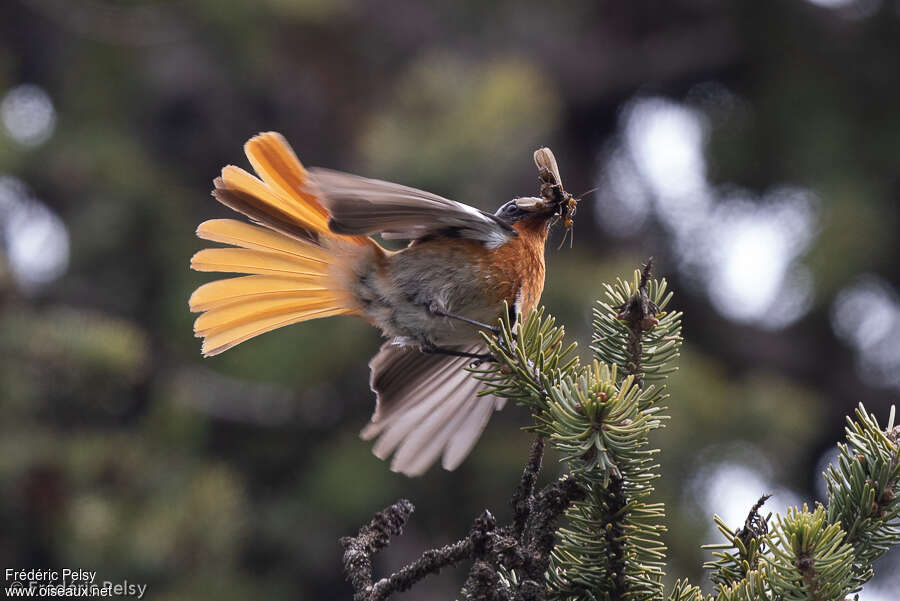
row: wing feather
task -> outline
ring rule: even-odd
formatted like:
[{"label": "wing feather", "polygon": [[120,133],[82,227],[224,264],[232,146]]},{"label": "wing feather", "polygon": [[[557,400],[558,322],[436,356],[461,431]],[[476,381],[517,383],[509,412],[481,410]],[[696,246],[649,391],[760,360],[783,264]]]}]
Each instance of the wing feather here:
[{"label": "wing feather", "polygon": [[[442,464],[447,469],[455,469],[473,448],[493,411],[503,405],[494,395],[477,396],[484,384],[464,369],[470,359],[423,353],[416,348],[398,345],[395,341],[387,341],[370,363],[372,388],[377,394],[376,410],[371,421],[361,432],[364,439],[378,438],[372,451],[382,459],[393,453],[391,469],[411,476],[420,475],[443,454]],[[477,345],[456,349],[473,353],[484,352],[484,348]]]},{"label": "wing feather", "polygon": [[325,169],[310,169],[311,179],[320,191],[323,201],[331,215],[329,226],[332,232],[347,235],[368,235],[380,233],[387,239],[418,239],[432,234],[452,232],[458,236],[478,240],[492,247],[500,246],[517,235],[513,228],[493,215],[467,205],[427,192],[406,186]]}]

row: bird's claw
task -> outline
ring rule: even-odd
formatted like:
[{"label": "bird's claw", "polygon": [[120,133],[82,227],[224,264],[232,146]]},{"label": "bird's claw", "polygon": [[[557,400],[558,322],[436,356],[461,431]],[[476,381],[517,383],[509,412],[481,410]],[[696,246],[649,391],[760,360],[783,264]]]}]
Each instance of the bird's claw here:
[{"label": "bird's claw", "polygon": [[484,353],[477,357],[472,360],[468,365],[469,368],[474,369],[479,368],[484,362],[496,363],[498,362],[497,358],[491,353]]}]

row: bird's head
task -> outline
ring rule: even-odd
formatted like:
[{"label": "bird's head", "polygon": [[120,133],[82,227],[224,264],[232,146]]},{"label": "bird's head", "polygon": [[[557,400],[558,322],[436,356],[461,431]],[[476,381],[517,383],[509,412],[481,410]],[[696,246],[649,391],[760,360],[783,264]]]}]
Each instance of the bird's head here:
[{"label": "bird's head", "polygon": [[520,231],[524,229],[535,230],[542,229],[545,233],[549,226],[562,218],[567,228],[571,230],[577,199],[563,189],[561,179],[555,158],[549,148],[541,148],[535,152],[534,159],[539,171],[541,186],[541,196],[516,198],[505,203],[495,213],[496,217],[513,226]]},{"label": "bird's head", "polygon": [[545,221],[550,219],[557,214],[558,207],[552,204],[546,203],[542,198],[534,197],[524,197],[513,199],[505,203],[495,212],[495,216],[507,223],[511,225],[527,219],[531,221]]}]

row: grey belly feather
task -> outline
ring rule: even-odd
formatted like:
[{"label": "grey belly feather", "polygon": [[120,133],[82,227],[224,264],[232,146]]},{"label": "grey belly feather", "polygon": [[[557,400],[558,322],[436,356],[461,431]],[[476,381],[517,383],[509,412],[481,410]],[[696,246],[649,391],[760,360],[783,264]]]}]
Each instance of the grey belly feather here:
[{"label": "grey belly feather", "polygon": [[442,347],[469,344],[480,342],[476,327],[459,320],[435,315],[432,309],[455,314],[487,324],[494,324],[503,311],[502,303],[487,305],[484,301],[484,289],[495,284],[487,277],[474,271],[470,264],[454,261],[452,256],[439,259],[427,247],[418,252],[413,248],[390,258],[387,274],[379,274],[373,267],[358,276],[354,293],[361,303],[363,311],[382,331],[385,336],[402,338],[412,344],[423,347],[434,346]]}]

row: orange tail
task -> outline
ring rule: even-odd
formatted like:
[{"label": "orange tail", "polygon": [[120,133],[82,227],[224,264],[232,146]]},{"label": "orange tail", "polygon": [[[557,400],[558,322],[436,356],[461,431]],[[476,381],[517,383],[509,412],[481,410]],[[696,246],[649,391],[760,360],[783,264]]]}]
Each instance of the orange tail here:
[{"label": "orange tail", "polygon": [[337,236],[328,229],[328,212],[308,188],[308,175],[285,139],[279,133],[269,132],[254,137],[245,144],[245,152],[261,180],[235,166],[226,166],[215,182],[214,197],[225,205],[244,214],[259,225],[228,219],[217,219],[204,222],[197,229],[198,237],[238,248],[211,248],[198,251],[191,260],[191,268],[200,271],[253,274],[214,281],[199,287],[188,301],[192,312],[203,312],[194,323],[195,336],[205,338],[201,349],[205,357],[215,355],[255,336],[289,324],[328,316],[354,313],[347,296],[330,276],[329,267],[335,258],[329,249],[337,242],[343,245],[378,246],[366,237]]}]

